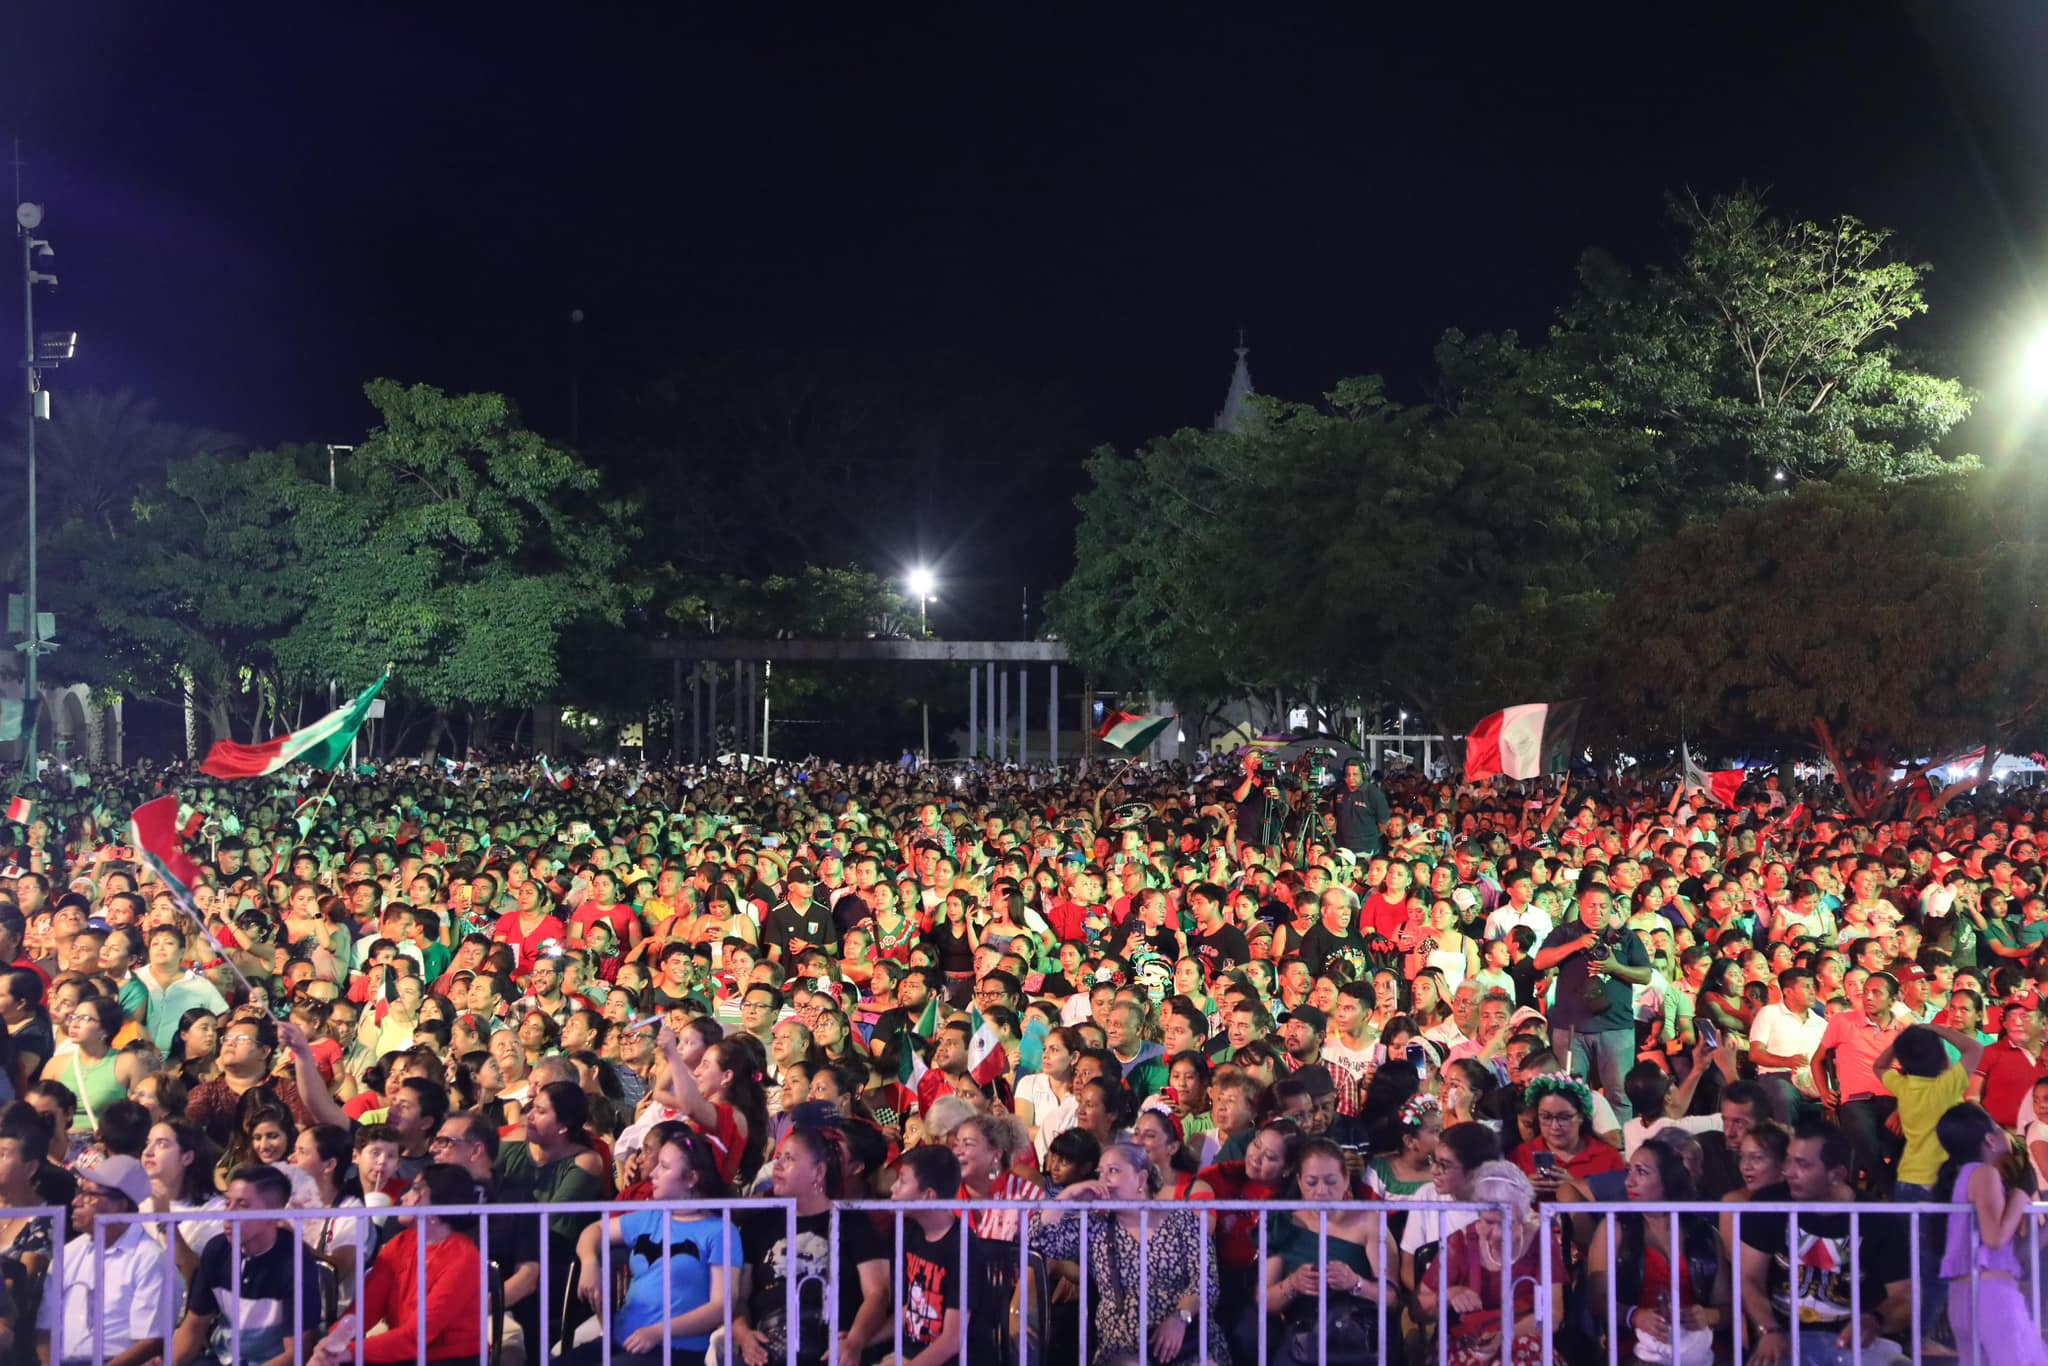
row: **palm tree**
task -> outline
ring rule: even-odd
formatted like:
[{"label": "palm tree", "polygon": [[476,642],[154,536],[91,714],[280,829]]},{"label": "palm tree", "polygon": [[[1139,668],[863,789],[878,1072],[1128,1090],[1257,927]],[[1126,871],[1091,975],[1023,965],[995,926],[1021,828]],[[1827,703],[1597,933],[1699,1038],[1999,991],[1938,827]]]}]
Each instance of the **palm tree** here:
[{"label": "palm tree", "polygon": [[[136,494],[160,480],[169,462],[204,452],[229,452],[244,444],[236,437],[218,431],[181,425],[158,418],[155,402],[123,389],[112,394],[89,391],[67,392],[56,397],[54,416],[37,430],[38,519],[45,533],[80,519],[111,532],[125,521]],[[0,449],[0,539],[0,576],[11,582],[23,577],[26,545],[26,410],[17,413],[12,435]]]}]

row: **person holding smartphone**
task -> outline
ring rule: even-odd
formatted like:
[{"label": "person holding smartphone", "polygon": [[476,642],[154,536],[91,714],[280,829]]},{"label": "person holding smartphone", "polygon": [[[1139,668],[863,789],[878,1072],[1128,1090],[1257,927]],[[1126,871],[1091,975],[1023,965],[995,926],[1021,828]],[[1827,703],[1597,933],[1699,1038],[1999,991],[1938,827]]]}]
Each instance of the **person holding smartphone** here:
[{"label": "person holding smartphone", "polygon": [[1536,1136],[1515,1149],[1513,1160],[1530,1178],[1539,1199],[1591,1199],[1587,1178],[1625,1170],[1622,1152],[1593,1133],[1593,1099],[1590,1089],[1578,1078],[1565,1073],[1549,1073],[1531,1078],[1524,1087],[1524,1100],[1536,1123]]}]

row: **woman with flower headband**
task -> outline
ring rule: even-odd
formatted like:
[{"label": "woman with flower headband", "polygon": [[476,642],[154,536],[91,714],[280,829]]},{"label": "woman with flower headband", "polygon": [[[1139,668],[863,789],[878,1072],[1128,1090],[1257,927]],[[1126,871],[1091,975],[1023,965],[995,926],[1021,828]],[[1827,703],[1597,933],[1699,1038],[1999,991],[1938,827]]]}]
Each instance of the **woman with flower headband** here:
[{"label": "woman with flower headband", "polygon": [[1530,1079],[1524,1087],[1524,1104],[1535,1120],[1536,1136],[1515,1149],[1514,1162],[1528,1175],[1539,1199],[1556,1199],[1563,1189],[1582,1201],[1592,1198],[1584,1183],[1590,1177],[1625,1170],[1621,1152],[1595,1135],[1592,1129],[1593,1098],[1584,1081],[1565,1073],[1548,1073]]},{"label": "woman with flower headband", "polygon": [[1432,1184],[1431,1160],[1444,1125],[1438,1098],[1418,1093],[1407,1098],[1401,1105],[1394,1120],[1383,1127],[1383,1134],[1395,1144],[1392,1150],[1375,1155],[1367,1165],[1364,1181],[1373,1198],[1389,1202],[1431,1198]]}]

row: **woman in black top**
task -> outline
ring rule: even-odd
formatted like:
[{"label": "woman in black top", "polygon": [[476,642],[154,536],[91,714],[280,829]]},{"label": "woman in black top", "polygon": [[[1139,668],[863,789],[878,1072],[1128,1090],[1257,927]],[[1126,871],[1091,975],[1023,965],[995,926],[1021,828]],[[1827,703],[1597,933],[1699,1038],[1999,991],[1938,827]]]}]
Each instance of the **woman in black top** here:
[{"label": "woman in black top", "polygon": [[[838,1361],[854,1363],[877,1359],[894,1344],[888,1330],[891,1309],[890,1250],[868,1217],[850,1212],[839,1219],[837,1245],[832,1244],[832,1201],[845,1197],[845,1141],[837,1130],[799,1126],[791,1131],[772,1161],[773,1195],[795,1201],[796,1243],[792,1265],[787,1216],[779,1210],[745,1220],[742,1231],[745,1254],[741,1295],[735,1309],[733,1332],[741,1360],[749,1366],[764,1366],[786,1359],[788,1337],[787,1288],[792,1273],[798,1282],[799,1319],[798,1358],[805,1363],[825,1362],[829,1353],[828,1333],[838,1334]],[[828,1322],[824,1299],[836,1261],[840,1301]],[[715,1341],[711,1352],[716,1359],[721,1349]]]}]

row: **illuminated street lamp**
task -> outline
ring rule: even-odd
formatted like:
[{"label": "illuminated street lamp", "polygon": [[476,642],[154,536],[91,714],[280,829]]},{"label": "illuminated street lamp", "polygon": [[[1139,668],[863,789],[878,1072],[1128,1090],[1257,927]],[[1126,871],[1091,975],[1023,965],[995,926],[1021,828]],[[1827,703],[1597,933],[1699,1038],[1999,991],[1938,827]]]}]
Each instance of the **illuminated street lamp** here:
[{"label": "illuminated street lamp", "polygon": [[907,583],[910,593],[918,599],[920,610],[920,638],[927,636],[927,604],[932,598],[936,584],[934,574],[928,568],[918,567],[909,573]]},{"label": "illuminated street lamp", "polygon": [[2035,336],[2022,353],[2020,377],[2029,395],[2036,399],[2048,398],[2048,329]]},{"label": "illuminated street lamp", "polygon": [[[917,598],[920,611],[920,639],[928,639],[927,607],[936,585],[933,573],[927,567],[917,567],[910,571],[907,581],[908,590]],[[922,726],[922,758],[920,767],[928,767],[930,762],[929,702],[921,702]]]}]

